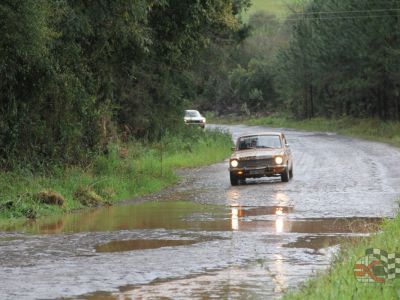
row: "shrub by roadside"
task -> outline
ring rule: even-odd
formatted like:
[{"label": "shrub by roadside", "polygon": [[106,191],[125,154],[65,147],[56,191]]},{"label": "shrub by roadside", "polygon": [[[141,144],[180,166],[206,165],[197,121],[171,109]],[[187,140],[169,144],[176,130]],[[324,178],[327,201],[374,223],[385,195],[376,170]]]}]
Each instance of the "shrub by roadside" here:
[{"label": "shrub by roadside", "polygon": [[80,208],[111,204],[118,201],[157,191],[169,185],[176,183],[178,178],[173,171],[178,168],[196,167],[220,161],[229,155],[232,142],[229,134],[217,131],[203,131],[198,128],[190,127],[180,129],[173,133],[166,133],[165,137],[159,142],[149,142],[131,141],[127,143],[116,143],[109,146],[107,154],[96,157],[88,167],[58,167],[38,173],[33,173],[27,170],[4,171],[0,172],[0,222],[7,222],[22,217],[35,218],[44,215],[69,211]]}]

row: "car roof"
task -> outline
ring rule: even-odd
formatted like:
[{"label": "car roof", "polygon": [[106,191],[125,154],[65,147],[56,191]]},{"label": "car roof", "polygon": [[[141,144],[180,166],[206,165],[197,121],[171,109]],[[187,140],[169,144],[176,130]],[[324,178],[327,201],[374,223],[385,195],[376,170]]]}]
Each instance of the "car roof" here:
[{"label": "car roof", "polygon": [[185,110],[185,112],[200,112],[197,110]]},{"label": "car roof", "polygon": [[257,133],[248,134],[244,134],[238,137],[240,138],[245,137],[257,136],[264,135],[277,136],[281,136],[284,134],[281,132],[259,132]]}]

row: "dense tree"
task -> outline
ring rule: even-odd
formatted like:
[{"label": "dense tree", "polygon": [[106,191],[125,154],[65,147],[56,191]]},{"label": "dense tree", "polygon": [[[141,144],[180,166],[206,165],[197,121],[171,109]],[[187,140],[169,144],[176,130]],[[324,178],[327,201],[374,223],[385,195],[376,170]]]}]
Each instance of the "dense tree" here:
[{"label": "dense tree", "polygon": [[220,40],[240,30],[237,14],[249,4],[249,0],[212,0],[208,1],[170,0],[33,0],[17,1],[5,0],[0,3],[0,166],[12,167],[16,161],[28,167],[34,168],[43,164],[87,162],[91,154],[106,149],[108,141],[119,132],[138,137],[159,138],[165,129],[173,127],[180,121],[185,97],[194,97],[192,90],[193,86],[187,83],[188,76],[200,78],[198,65],[204,57],[203,51]]},{"label": "dense tree", "polygon": [[358,117],[378,117],[382,119],[399,119],[400,113],[399,86],[400,80],[398,68],[400,61],[400,52],[399,19],[400,3],[391,1],[364,1],[348,0],[344,1],[326,0],[312,0],[306,6],[304,14],[291,16],[296,20],[293,29],[293,35],[288,49],[283,51],[280,56],[279,79],[279,91],[288,106],[295,116],[302,118],[318,116],[331,116],[346,115]]}]

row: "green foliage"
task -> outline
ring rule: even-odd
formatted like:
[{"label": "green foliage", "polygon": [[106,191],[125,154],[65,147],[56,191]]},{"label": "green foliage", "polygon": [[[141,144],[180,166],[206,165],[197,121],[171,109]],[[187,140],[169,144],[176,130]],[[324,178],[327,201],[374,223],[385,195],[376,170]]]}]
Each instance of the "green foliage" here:
[{"label": "green foliage", "polygon": [[55,164],[88,165],[97,154],[107,150],[108,144],[122,135],[126,141],[133,137],[159,140],[167,130],[175,128],[180,121],[185,99],[198,93],[191,94],[193,86],[186,83],[184,72],[191,73],[195,78],[201,71],[197,67],[203,59],[202,53],[210,44],[217,43],[221,37],[233,35],[240,30],[240,23],[236,17],[249,0],[180,1],[176,0],[116,0],[83,1],[69,0],[18,1],[4,0],[0,5],[0,54],[2,58],[0,65],[0,168],[11,169],[22,166],[26,169],[37,170],[49,168]]},{"label": "green foliage", "polygon": [[288,49],[282,51],[278,68],[278,89],[287,108],[298,118],[307,118],[317,116],[333,116],[378,117],[385,120],[400,118],[400,101],[398,88],[399,74],[398,70],[395,66],[400,63],[399,51],[400,47],[398,15],[393,9],[399,9],[399,3],[376,1],[363,1],[349,0],[343,1],[327,0],[315,0],[309,2],[305,7],[305,15],[292,17],[298,20],[293,27],[293,35]]},{"label": "green foliage", "polygon": [[228,39],[224,40],[225,44],[211,45],[204,54],[204,59],[208,64],[199,66],[204,77],[195,77],[198,81],[198,95],[195,102],[202,110],[209,111],[219,114],[240,113],[240,112],[257,114],[261,112],[275,111],[279,105],[275,84],[276,71],[275,73],[276,56],[280,47],[284,47],[287,43],[289,36],[287,30],[288,26],[277,19],[275,15],[262,12],[256,12],[250,16],[247,24],[242,25],[241,30]]},{"label": "green foliage", "polygon": [[[67,65],[60,65],[59,60],[64,59],[71,63],[74,58],[67,58],[56,50],[61,37],[56,27],[51,24],[53,20],[53,7],[50,2],[42,1],[3,1],[0,5],[1,32],[0,39],[0,54],[2,58],[0,65],[0,138],[0,164],[4,167],[11,167],[16,163],[34,168],[51,164],[56,160],[71,162],[84,159],[88,152],[81,149],[91,149],[97,142],[90,137],[96,135],[97,131],[93,124],[95,120],[96,111],[91,98],[87,97],[86,93],[77,77],[69,70]],[[46,161],[42,160],[46,156]]]},{"label": "green foliage", "polygon": [[245,11],[244,18],[250,18],[254,14],[260,12],[264,13],[273,14],[277,16],[281,19],[283,19],[290,14],[291,8],[297,4],[299,0],[278,0],[280,1],[274,0],[251,0],[252,4],[248,11]]},{"label": "green foliage", "polygon": [[234,95],[242,105],[245,103],[250,111],[255,112],[263,112],[267,111],[273,107],[275,107],[276,94],[273,85],[273,76],[271,73],[271,68],[264,62],[253,59],[249,63],[247,69],[240,67],[232,71],[230,78]]}]

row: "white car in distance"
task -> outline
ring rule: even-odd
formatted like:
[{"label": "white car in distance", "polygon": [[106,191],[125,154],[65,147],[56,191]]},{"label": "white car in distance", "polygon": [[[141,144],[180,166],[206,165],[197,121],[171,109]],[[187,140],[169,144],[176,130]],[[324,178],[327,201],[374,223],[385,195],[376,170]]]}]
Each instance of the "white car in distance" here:
[{"label": "white car in distance", "polygon": [[186,125],[197,125],[204,129],[206,124],[206,118],[201,115],[198,110],[185,110],[185,112],[184,121]]}]

